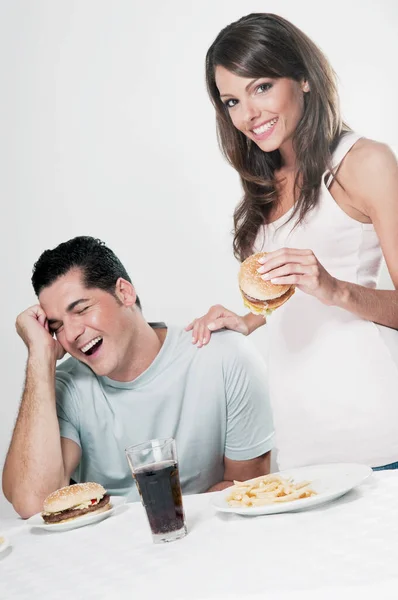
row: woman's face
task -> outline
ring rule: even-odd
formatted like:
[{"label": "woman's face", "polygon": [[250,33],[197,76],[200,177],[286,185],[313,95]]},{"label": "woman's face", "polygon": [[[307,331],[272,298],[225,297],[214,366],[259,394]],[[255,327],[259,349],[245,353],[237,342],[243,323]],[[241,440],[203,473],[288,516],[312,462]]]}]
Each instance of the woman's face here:
[{"label": "woman's face", "polygon": [[304,94],[308,89],[308,84],[304,81],[300,83],[288,78],[248,78],[240,77],[221,66],[217,66],[215,73],[215,78],[222,102],[226,106],[234,126],[267,153],[277,149],[283,150],[284,145],[291,139],[303,114],[304,106]]}]

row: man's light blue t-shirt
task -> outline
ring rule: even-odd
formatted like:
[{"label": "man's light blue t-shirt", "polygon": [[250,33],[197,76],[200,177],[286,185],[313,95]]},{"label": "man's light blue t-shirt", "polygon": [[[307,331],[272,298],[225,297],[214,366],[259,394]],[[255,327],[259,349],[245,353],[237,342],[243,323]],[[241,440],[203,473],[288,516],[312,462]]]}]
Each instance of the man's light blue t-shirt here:
[{"label": "man's light blue t-shirt", "polygon": [[148,369],[132,382],[120,382],[95,375],[89,367],[73,358],[68,359],[57,368],[56,377],[57,410],[61,436],[73,440],[81,447],[82,454],[80,463],[73,477],[76,482],[94,481],[103,485],[111,494],[128,496],[132,500],[140,499],[125,457],[125,447],[155,438],[173,437],[176,441],[180,475],[183,493],[201,493],[222,480],[224,471],[223,457],[238,461],[255,458],[271,450],[273,443],[273,425],[267,390],[267,380],[264,362],[245,337],[226,330],[213,335],[209,344],[200,349],[192,344],[191,334],[175,326],[170,326],[159,354]]}]

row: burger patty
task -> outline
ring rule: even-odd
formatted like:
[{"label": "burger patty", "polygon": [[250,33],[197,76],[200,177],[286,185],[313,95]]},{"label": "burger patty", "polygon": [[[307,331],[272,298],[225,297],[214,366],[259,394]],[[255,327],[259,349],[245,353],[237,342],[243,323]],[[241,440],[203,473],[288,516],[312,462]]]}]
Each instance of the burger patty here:
[{"label": "burger patty", "polygon": [[263,305],[268,300],[259,300],[256,298],[254,298],[248,294],[246,294],[242,289],[241,291],[242,293],[245,298],[252,304],[258,304]]},{"label": "burger patty", "polygon": [[262,305],[267,301],[256,299],[250,296],[241,290],[242,293],[245,298],[251,303],[255,305]]},{"label": "burger patty", "polygon": [[270,300],[267,301],[267,305],[269,309],[277,308],[282,305],[295,293],[295,289],[296,288],[292,287],[282,295],[277,298]]},{"label": "burger patty", "polygon": [[276,302],[281,300],[288,296],[292,295],[294,292],[294,288],[290,287],[289,288],[289,289],[281,295],[275,298],[271,298],[267,300],[262,300],[256,299],[250,296],[241,290],[244,296],[251,304],[258,305],[263,305],[265,304],[270,306],[271,308],[273,303],[275,304]]},{"label": "burger patty", "polygon": [[56,523],[68,519],[74,518],[94,511],[100,508],[105,506],[110,500],[110,494],[105,494],[101,500],[96,504],[83,509],[72,509],[74,508],[64,510],[58,513],[50,514],[42,514],[43,520],[47,523]]}]

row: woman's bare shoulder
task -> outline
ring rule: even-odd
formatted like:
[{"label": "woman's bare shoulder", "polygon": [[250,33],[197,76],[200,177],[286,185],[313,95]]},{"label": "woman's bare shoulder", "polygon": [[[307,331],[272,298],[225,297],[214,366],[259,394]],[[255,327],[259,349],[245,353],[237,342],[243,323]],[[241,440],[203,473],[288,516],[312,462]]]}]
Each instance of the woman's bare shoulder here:
[{"label": "woman's bare shoulder", "polygon": [[355,144],[345,158],[339,171],[338,177],[349,196],[364,199],[366,205],[368,200],[375,197],[375,192],[382,190],[386,183],[390,182],[397,177],[397,159],[391,148],[386,144],[366,138],[361,138]]},{"label": "woman's bare shoulder", "polygon": [[356,172],[366,174],[369,169],[373,172],[381,167],[388,168],[392,166],[397,166],[397,159],[393,151],[387,144],[366,138],[360,138],[354,145],[343,162],[342,168],[345,166],[345,171]]}]

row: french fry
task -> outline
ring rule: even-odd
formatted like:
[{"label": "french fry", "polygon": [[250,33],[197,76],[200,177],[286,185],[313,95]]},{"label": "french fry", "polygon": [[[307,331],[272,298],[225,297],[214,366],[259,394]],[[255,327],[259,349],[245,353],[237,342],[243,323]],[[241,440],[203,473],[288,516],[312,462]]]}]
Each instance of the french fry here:
[{"label": "french fry", "polygon": [[283,503],[309,497],[315,495],[315,491],[311,489],[309,481],[303,481],[296,483],[290,479],[286,479],[276,475],[261,476],[244,482],[238,481],[234,481],[234,485],[229,490],[227,501],[230,507],[242,507],[261,506],[276,503]]}]

